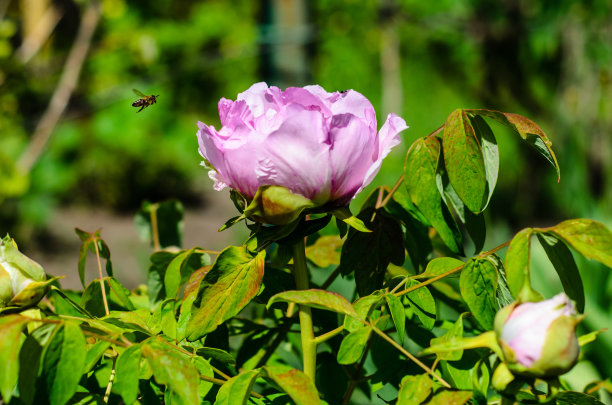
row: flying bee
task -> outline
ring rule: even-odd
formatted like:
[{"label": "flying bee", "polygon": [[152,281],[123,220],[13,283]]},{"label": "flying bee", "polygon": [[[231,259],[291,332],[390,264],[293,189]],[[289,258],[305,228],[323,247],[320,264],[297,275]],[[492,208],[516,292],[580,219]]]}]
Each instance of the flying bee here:
[{"label": "flying bee", "polygon": [[140,108],[137,112],[141,111],[145,108],[151,105],[156,103],[157,100],[156,100],[159,95],[153,95],[147,96],[138,90],[137,89],[133,89],[133,91],[137,96],[142,97],[131,104],[134,107],[140,107]]}]

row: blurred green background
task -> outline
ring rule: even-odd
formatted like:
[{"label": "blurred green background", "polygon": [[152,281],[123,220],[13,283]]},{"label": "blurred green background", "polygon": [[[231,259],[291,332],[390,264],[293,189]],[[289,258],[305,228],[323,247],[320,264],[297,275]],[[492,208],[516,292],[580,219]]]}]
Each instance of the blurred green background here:
[{"label": "blurred green background", "polygon": [[[416,139],[438,128],[454,108],[489,108],[522,114],[536,121],[550,137],[561,166],[561,183],[556,182],[554,170],[514,135],[494,125],[500,148],[500,178],[487,215],[490,227],[487,246],[502,243],[523,227],[551,225],[568,218],[587,217],[612,225],[612,6],[609,0],[369,0],[154,1],[0,0],[0,233],[10,232],[27,252],[62,250],[52,231],[60,222],[71,228],[71,212],[98,219],[96,227],[119,218],[128,222],[143,200],[158,201],[176,196],[192,211],[208,213],[209,229],[217,229],[233,212],[227,195],[214,193],[197,151],[196,120],[219,126],[216,104],[221,97],[232,98],[258,80],[283,87],[318,83],[329,91],[353,88],[372,100],[381,124],[389,111],[399,113],[409,124],[403,144],[390,155],[373,185],[393,184],[399,176],[407,148]],[[608,269],[577,258],[588,294],[586,328],[610,325],[612,288]],[[594,354],[587,373],[612,374],[612,333],[608,332],[586,351]],[[551,267],[537,249],[534,253],[536,285],[548,297],[561,289]],[[131,88],[159,96],[158,103],[137,114],[131,103],[137,99]],[[217,233],[195,227],[193,240],[220,244]],[[77,251],[70,251],[75,263],[65,272],[75,272]]]}]

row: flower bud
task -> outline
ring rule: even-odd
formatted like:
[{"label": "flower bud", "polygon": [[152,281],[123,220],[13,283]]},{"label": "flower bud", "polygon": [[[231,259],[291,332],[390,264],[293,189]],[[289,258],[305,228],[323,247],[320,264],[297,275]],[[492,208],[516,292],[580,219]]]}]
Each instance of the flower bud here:
[{"label": "flower bud", "polygon": [[49,282],[44,280],[46,280],[46,276],[43,269],[40,265],[21,253],[18,249],[17,245],[14,240],[7,236],[3,239],[0,239],[0,309],[9,306],[24,307],[35,305],[43,297],[47,290]]},{"label": "flower bud", "polygon": [[580,319],[576,315],[576,311],[572,302],[565,294],[561,293],[550,299],[538,302],[514,303],[501,309],[495,317],[495,330],[508,368],[515,374],[531,377],[551,377],[560,375],[570,370],[577,362],[579,351],[579,346],[576,334],[576,326]]}]

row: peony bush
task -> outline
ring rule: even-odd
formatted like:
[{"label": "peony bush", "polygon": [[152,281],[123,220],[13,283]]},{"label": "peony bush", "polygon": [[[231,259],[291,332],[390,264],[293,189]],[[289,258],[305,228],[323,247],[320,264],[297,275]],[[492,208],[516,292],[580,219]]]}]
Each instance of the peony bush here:
[{"label": "peony bush", "polygon": [[[375,111],[368,99],[356,91],[328,92],[319,86],[282,89],[258,82],[232,100],[219,101],[220,130],[198,121],[197,142],[216,191],[227,189],[238,213],[219,227],[247,226],[249,238],[219,252],[181,245],[182,207],[178,201],[146,202],[136,216],[136,225],[152,244],[147,282],[130,292],[114,277],[110,251],[99,231],[75,230],[82,243],[76,266],[84,291],[63,290],[57,277],[47,278],[42,267],[21,253],[10,236],[0,241],[0,397],[4,404],[124,403],[129,404],[457,404],[601,404],[605,399],[606,375],[583,388],[566,375],[580,359],[581,347],[595,339],[600,331],[582,331],[578,324],[589,313],[574,253],[612,267],[612,232],[601,223],[588,219],[571,219],[549,227],[526,227],[501,245],[491,246],[485,216],[498,176],[500,151],[487,119],[503,123],[561,173],[551,142],[536,123],[519,115],[484,109],[456,109],[435,132],[419,138],[410,147],[396,184],[373,189],[361,207],[349,206],[355,195],[368,186],[407,126],[404,119],[390,113],[378,130]],[[544,249],[565,290],[547,299],[531,285],[530,251],[533,235]],[[85,279],[85,262],[94,258],[100,274],[93,280]]]}]

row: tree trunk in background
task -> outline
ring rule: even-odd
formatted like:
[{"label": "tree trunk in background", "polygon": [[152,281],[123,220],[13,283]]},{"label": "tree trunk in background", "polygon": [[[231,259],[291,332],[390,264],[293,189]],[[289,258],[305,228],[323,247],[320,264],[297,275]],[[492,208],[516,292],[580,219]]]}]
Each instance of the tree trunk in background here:
[{"label": "tree trunk in background", "polygon": [[270,83],[283,88],[291,86],[300,86],[308,84],[311,78],[309,61],[306,48],[311,38],[311,29],[308,23],[307,0],[270,0],[262,2],[262,30],[263,64],[262,71],[264,79]]}]

